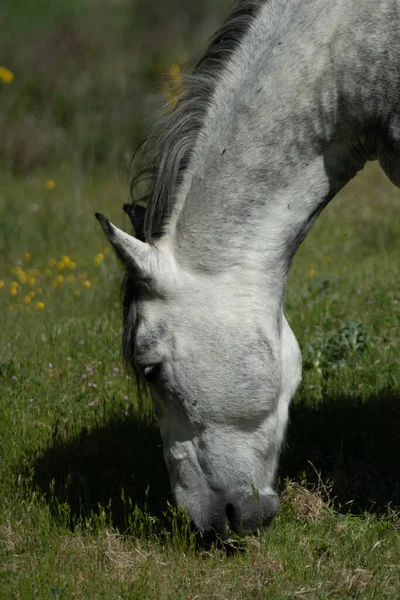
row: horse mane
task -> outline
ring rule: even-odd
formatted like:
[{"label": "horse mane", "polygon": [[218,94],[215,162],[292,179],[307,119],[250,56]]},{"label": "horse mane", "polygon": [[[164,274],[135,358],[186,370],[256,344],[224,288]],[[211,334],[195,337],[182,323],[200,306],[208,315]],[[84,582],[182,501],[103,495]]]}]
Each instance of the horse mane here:
[{"label": "horse mane", "polygon": [[[236,7],[220,30],[215,35],[203,58],[198,63],[193,73],[184,77],[182,84],[183,91],[177,102],[176,107],[168,119],[161,135],[155,141],[152,164],[139,172],[133,179],[131,185],[131,198],[134,205],[140,201],[146,203],[147,209],[142,233],[145,240],[151,243],[164,233],[165,224],[173,208],[173,203],[178,188],[189,165],[197,139],[205,118],[221,73],[244,37],[263,4],[269,0],[240,0]],[[136,197],[135,190],[143,180],[147,180],[148,192],[145,197]]]},{"label": "horse mane", "polygon": [[[138,172],[134,177],[131,184],[131,208],[127,210],[134,223],[135,204],[142,203],[146,204],[146,211],[139,230],[136,227],[136,237],[151,243],[163,235],[166,223],[173,209],[173,203],[178,189],[189,166],[195,146],[220,76],[234,52],[238,47],[262,7],[268,0],[239,0],[238,4],[222,27],[215,35],[209,47],[191,75],[185,76],[182,87],[184,91],[179,98],[176,107],[169,117],[161,134],[155,141],[152,163]],[[132,277],[126,276],[124,283],[124,318],[123,355],[127,364],[133,365],[134,348],[139,298],[137,286]],[[137,196],[136,191],[143,182],[147,183],[148,193],[144,196]]]}]

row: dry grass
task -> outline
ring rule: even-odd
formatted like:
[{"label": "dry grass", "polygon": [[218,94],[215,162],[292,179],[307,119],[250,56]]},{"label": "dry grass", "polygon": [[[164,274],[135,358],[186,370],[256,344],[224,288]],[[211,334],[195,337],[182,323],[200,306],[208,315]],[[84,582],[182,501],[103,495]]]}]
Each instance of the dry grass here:
[{"label": "dry grass", "polygon": [[288,481],[281,498],[282,503],[290,503],[291,506],[298,519],[302,521],[306,520],[312,523],[316,523],[321,517],[324,510],[329,507],[331,503],[326,497],[326,486],[323,486],[323,490],[319,489],[310,490],[298,483]]}]

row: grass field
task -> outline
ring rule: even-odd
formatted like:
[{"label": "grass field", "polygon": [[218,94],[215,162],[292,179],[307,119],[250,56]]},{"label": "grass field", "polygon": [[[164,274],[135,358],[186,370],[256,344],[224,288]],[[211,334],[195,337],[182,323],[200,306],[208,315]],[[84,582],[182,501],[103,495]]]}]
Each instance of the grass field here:
[{"label": "grass field", "polygon": [[201,10],[192,2],[184,13],[182,1],[87,0],[63,2],[59,0],[7,1],[0,7],[0,56],[7,71],[0,71],[0,449],[0,600],[84,599],[89,600],[318,599],[345,598],[392,600],[400,597],[400,195],[375,164],[368,166],[324,211],[293,261],[285,309],[303,351],[303,382],[292,405],[290,425],[278,475],[282,509],[269,529],[236,541],[236,551],[202,548],[186,517],[173,506],[158,430],[150,403],[139,406],[133,377],[123,369],[120,353],[121,327],[120,268],[106,242],[93,212],[102,211],[115,223],[129,230],[128,220],[121,209],[130,189],[127,168],[132,151],[146,128],[145,115],[161,99],[153,92],[171,65],[195,63],[198,41],[210,33],[228,4],[207,2]]},{"label": "grass field", "polygon": [[86,177],[71,170],[53,170],[22,177],[3,176],[0,195],[2,245],[0,297],[1,323],[0,375],[1,379],[0,598],[230,598],[396,598],[400,596],[400,518],[396,511],[400,506],[400,347],[399,194],[374,164],[350,185],[325,211],[295,258],[289,281],[287,313],[304,352],[304,381],[293,405],[287,443],[279,473],[283,507],[270,529],[239,542],[241,549],[230,557],[220,550],[199,550],[185,518],[173,508],[157,427],[149,407],[138,407],[134,382],[122,367],[119,350],[121,329],[119,294],[121,274],[113,255],[109,253],[93,212],[101,209],[119,224],[128,227],[120,207],[127,196],[127,182],[118,174],[99,172]]}]

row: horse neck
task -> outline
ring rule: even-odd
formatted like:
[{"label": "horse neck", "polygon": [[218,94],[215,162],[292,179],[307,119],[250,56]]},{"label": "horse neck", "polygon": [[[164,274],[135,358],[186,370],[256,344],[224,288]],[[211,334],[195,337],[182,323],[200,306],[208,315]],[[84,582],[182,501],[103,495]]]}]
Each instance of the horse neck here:
[{"label": "horse neck", "polygon": [[[375,133],[384,121],[386,129],[391,107],[385,104],[379,91],[390,83],[391,90],[400,88],[397,72],[382,50],[393,47],[391,24],[382,16],[394,2],[377,3],[371,0],[349,6],[347,0],[337,0],[333,3],[317,0],[306,3],[294,0],[267,3],[222,75],[214,93],[171,219],[166,237],[175,250],[178,260],[188,268],[212,274],[239,271],[271,288],[284,285],[292,256],[322,209],[368,160],[376,157],[381,141]],[[372,38],[369,31],[372,26],[383,34]]]}]

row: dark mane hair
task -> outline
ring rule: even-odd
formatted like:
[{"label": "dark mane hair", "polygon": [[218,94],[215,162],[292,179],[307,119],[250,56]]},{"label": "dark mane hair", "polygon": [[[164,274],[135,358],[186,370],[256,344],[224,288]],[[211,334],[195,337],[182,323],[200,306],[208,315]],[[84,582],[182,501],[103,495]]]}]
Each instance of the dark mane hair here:
[{"label": "dark mane hair", "polygon": [[[178,101],[175,109],[168,119],[163,132],[155,142],[152,164],[139,172],[133,179],[131,185],[132,203],[145,202],[147,207],[143,230],[144,238],[150,243],[162,235],[165,222],[172,210],[174,198],[187,168],[188,168],[195,145],[221,72],[240,43],[261,7],[267,0],[240,0],[236,7],[221,29],[216,33],[209,47],[192,74],[183,79],[183,92]],[[135,192],[138,184],[147,180],[148,190],[147,196],[137,198]]]},{"label": "dark mane hair", "polygon": [[[155,142],[152,164],[139,172],[133,179],[131,185],[132,204],[129,213],[134,222],[134,208],[139,202],[147,205],[144,218],[141,222],[140,230],[136,229],[136,234],[139,238],[151,243],[163,234],[166,221],[171,213],[177,190],[189,165],[195,145],[220,75],[232,55],[239,45],[261,8],[269,0],[240,0],[232,13],[223,26],[216,34],[208,49],[191,75],[185,77],[183,81],[183,92],[178,101],[175,109],[169,117],[163,132]],[[138,311],[139,295],[135,282],[130,276],[125,277],[123,353],[127,363],[132,365]],[[145,196],[137,197],[136,190],[143,182],[147,182],[148,192]]]}]

